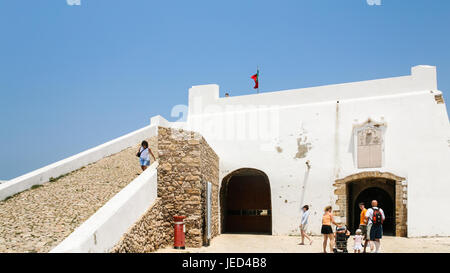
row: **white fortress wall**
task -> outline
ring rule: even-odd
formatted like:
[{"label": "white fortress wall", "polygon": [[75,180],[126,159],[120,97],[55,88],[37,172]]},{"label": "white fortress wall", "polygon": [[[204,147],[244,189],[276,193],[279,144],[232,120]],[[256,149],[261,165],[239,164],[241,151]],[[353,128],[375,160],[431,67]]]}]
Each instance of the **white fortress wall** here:
[{"label": "white fortress wall", "polygon": [[[387,171],[407,179],[408,187],[408,236],[450,235],[449,230],[444,228],[450,224],[450,218],[442,219],[438,209],[450,205],[445,196],[450,193],[449,179],[450,175],[449,124],[444,104],[437,104],[433,96],[441,93],[437,88],[435,67],[419,66],[412,68],[412,75],[394,78],[243,96],[224,98],[219,98],[219,87],[215,85],[196,86],[190,89],[188,124],[189,129],[200,132],[220,157],[220,179],[238,168],[255,168],[265,172],[269,177],[271,188],[273,234],[285,234],[298,233],[301,205],[310,204],[311,212],[310,230],[316,234],[320,233],[321,216],[325,205],[335,205],[334,180],[365,171]],[[382,168],[370,169],[356,169],[353,133],[353,127],[370,119],[376,122],[386,122],[384,162]],[[305,163],[308,159],[312,167],[308,170]]]},{"label": "white fortress wall", "polygon": [[63,241],[50,252],[53,253],[103,253],[108,252],[118,243],[122,236],[147,210],[155,201],[157,197],[157,170],[158,162],[154,162],[151,166],[118,193]]},{"label": "white fortress wall", "polygon": [[[358,172],[375,170],[386,171],[405,178],[407,185],[407,220],[409,237],[426,236],[450,236],[450,230],[445,227],[450,224],[450,217],[445,218],[439,216],[438,208],[447,207],[450,203],[448,196],[450,192],[450,171],[449,167],[450,159],[450,149],[448,141],[450,137],[450,130],[447,112],[444,104],[437,104],[434,97],[440,91],[428,91],[410,93],[402,96],[382,97],[373,100],[340,102],[340,120],[345,121],[340,129],[340,146],[342,150],[339,157],[339,179]],[[352,120],[357,118],[357,122],[363,122],[369,118],[386,124],[383,165],[382,169],[356,169],[355,152],[351,150],[354,143],[350,143]]]},{"label": "white fortress wall", "polygon": [[437,90],[436,67],[423,65],[419,65],[411,68],[411,75],[398,77],[357,82],[330,85],[315,87],[297,89],[278,91],[232,97],[225,97],[219,98],[219,86],[214,84],[194,86],[189,90],[189,114],[188,118],[200,113],[203,114],[203,108],[212,105],[224,106],[225,105],[284,105],[282,106],[329,101],[334,101],[352,98],[358,98],[408,93],[415,91],[433,90]]},{"label": "white fortress wall", "polygon": [[408,236],[450,236],[450,229],[446,228],[450,225],[450,217],[442,217],[441,210],[450,206],[450,130],[448,117],[445,104],[437,104],[432,98],[433,94],[426,94],[412,98],[409,102],[417,107],[405,107],[403,116],[398,118],[398,125],[391,134],[401,134],[402,138],[397,138],[396,147],[398,151],[396,157],[391,159],[403,163],[407,169],[408,183]]},{"label": "white fortress wall", "polygon": [[28,189],[34,185],[42,184],[48,182],[51,177],[56,178],[94,162],[123,150],[139,143],[144,139],[157,135],[158,125],[167,126],[168,122],[160,116],[156,116],[151,119],[151,124],[147,126],[125,135],[85,151],[70,157],[46,166],[0,184],[0,201],[10,196]]}]

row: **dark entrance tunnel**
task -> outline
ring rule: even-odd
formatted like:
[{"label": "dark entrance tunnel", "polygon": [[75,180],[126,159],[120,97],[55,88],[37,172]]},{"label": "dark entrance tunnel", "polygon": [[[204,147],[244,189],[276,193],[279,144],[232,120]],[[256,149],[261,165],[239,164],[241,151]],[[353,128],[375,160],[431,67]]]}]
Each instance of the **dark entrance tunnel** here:
[{"label": "dark entrance tunnel", "polygon": [[360,212],[359,203],[363,202],[366,208],[370,208],[372,200],[378,200],[378,206],[383,209],[385,214],[386,218],[383,224],[383,235],[395,235],[395,210],[394,201],[389,193],[383,189],[376,187],[370,187],[360,192],[357,196],[353,201],[352,210],[349,215],[351,216],[353,215],[351,223],[351,230],[353,234],[358,227],[360,222]]},{"label": "dark entrance tunnel", "polygon": [[223,179],[221,190],[222,233],[249,233],[272,234],[271,200],[270,185],[267,175],[261,171],[253,169],[239,169]]}]

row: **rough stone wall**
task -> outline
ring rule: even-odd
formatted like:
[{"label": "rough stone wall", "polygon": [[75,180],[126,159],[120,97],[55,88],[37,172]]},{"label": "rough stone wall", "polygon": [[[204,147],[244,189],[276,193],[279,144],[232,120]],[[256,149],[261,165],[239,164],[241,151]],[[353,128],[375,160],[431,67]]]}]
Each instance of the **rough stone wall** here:
[{"label": "rough stone wall", "polygon": [[[185,219],[186,233],[186,247],[200,247],[204,244],[205,222],[205,202],[206,182],[210,182],[213,184],[212,205],[213,203],[212,220],[212,236],[218,235],[218,175],[219,177],[218,157],[201,135],[191,132],[160,127],[158,132],[159,138],[159,156],[160,164],[158,168],[158,195],[163,201],[165,209],[165,221],[172,223],[174,215],[182,215],[188,217]],[[170,235],[173,236],[173,229]]]},{"label": "rough stone wall", "polygon": [[395,202],[396,206],[396,236],[404,237],[408,237],[407,230],[407,181],[405,180],[397,180],[395,186],[396,188],[395,192],[396,192]]},{"label": "rough stone wall", "polygon": [[158,198],[155,202],[136,223],[132,226],[111,251],[114,253],[146,253],[154,251],[169,244],[173,240],[169,236],[169,231],[172,225],[164,220],[164,208],[162,199]]}]

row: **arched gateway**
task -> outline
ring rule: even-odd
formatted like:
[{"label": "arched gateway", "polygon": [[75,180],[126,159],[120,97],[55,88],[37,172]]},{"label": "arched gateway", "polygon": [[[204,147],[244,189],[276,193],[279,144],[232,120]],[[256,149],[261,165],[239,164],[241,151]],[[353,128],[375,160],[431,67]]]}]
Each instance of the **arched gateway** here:
[{"label": "arched gateway", "polygon": [[374,172],[362,172],[337,180],[334,185],[336,187],[335,192],[337,198],[336,204],[340,208],[335,211],[335,215],[342,217],[349,228],[353,233],[357,229],[359,222],[360,210],[358,204],[363,201],[368,209],[372,200],[377,200],[380,207],[384,210],[386,217],[383,227],[384,234],[404,237],[407,236],[407,215],[406,200],[407,186],[404,178],[386,172],[386,173],[376,171]]},{"label": "arched gateway", "polygon": [[269,180],[266,174],[259,170],[248,168],[243,168],[235,171],[226,176],[222,181],[220,192],[221,216],[221,229],[222,233],[255,233],[272,234],[271,193]]}]

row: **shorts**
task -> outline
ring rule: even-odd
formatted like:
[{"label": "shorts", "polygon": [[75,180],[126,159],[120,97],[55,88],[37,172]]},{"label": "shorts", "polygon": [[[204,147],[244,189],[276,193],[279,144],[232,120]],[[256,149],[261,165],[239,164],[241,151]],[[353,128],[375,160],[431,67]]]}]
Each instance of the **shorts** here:
[{"label": "shorts", "polygon": [[375,241],[376,239],[380,239],[382,238],[383,228],[382,230],[382,225],[372,225],[372,226],[370,230],[370,241]]},{"label": "shorts", "polygon": [[367,240],[368,236],[367,231],[367,226],[365,225],[360,225],[359,228],[359,230],[360,228],[362,233],[360,234],[362,235],[364,240]]},{"label": "shorts", "polygon": [[308,224],[304,224],[303,226],[302,224],[301,230],[305,232],[306,234],[307,230]]},{"label": "shorts", "polygon": [[321,234],[331,234],[333,233],[331,225],[322,225],[321,232]]},{"label": "shorts", "polygon": [[143,166],[150,166],[150,162],[151,161],[147,160],[140,158],[140,165]]}]

